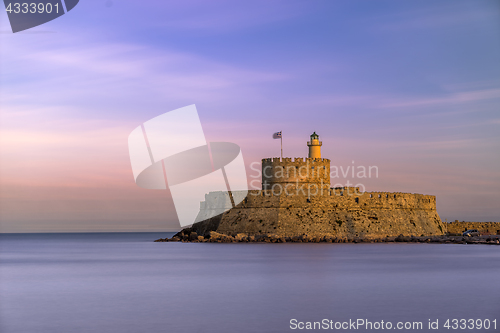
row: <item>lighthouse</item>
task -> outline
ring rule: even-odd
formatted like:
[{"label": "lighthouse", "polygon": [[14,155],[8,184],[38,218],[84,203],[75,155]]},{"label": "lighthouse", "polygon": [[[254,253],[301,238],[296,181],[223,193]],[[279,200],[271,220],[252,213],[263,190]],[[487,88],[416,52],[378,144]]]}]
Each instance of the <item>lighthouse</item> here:
[{"label": "lighthouse", "polygon": [[319,137],[315,132],[310,136],[310,140],[307,144],[309,148],[309,158],[321,158],[321,147],[322,143],[323,142],[319,141]]}]

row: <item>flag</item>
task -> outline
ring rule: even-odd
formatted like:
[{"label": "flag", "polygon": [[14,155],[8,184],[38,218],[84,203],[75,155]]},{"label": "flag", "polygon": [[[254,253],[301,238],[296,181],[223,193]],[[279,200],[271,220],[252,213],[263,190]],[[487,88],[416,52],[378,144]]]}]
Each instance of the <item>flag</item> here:
[{"label": "flag", "polygon": [[282,138],[282,131],[280,131],[273,134],[273,139],[278,139]]}]

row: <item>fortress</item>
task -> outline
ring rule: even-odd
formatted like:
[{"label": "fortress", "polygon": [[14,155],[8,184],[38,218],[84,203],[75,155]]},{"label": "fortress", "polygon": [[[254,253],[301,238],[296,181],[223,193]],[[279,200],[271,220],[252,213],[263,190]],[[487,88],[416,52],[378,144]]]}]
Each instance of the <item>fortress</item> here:
[{"label": "fortress", "polygon": [[331,236],[339,238],[347,237],[377,238],[399,236],[428,236],[443,235],[446,230],[437,213],[435,196],[395,192],[362,192],[356,187],[330,187],[330,160],[321,157],[321,142],[317,134],[313,133],[308,143],[309,158],[266,158],[262,160],[262,190],[250,190],[239,204],[233,206],[234,198],[243,198],[246,192],[211,192],[206,195],[197,218],[191,229],[199,235],[205,235],[211,231],[232,236],[242,233],[250,235],[275,235],[279,237],[292,237],[304,235],[315,237]]}]

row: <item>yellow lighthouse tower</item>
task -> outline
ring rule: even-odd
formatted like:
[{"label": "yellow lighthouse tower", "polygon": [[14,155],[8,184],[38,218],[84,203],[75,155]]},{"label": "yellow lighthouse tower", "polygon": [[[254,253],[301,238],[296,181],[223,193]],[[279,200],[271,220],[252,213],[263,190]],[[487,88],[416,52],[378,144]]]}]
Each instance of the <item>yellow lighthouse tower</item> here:
[{"label": "yellow lighthouse tower", "polygon": [[315,132],[310,136],[311,142],[310,140],[307,144],[309,148],[309,158],[321,158],[321,147],[322,143],[323,142],[319,141],[319,137]]}]

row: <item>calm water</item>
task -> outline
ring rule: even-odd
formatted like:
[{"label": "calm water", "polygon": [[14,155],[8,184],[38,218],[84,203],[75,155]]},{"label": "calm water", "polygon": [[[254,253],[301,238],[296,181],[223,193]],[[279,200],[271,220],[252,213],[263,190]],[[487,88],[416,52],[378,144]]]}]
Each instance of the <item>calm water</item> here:
[{"label": "calm water", "polygon": [[31,333],[58,332],[276,332],[300,331],[290,329],[290,320],[307,321],[332,320],[336,322],[365,319],[375,322],[422,322],[424,329],[419,332],[427,331],[428,319],[439,320],[440,327],[447,318],[497,319],[497,330],[448,330],[441,327],[438,331],[459,332],[500,332],[500,246],[417,244],[205,244],[155,243],[151,241],[168,234],[133,233],[129,234],[0,234],[0,333],[27,332]]}]

